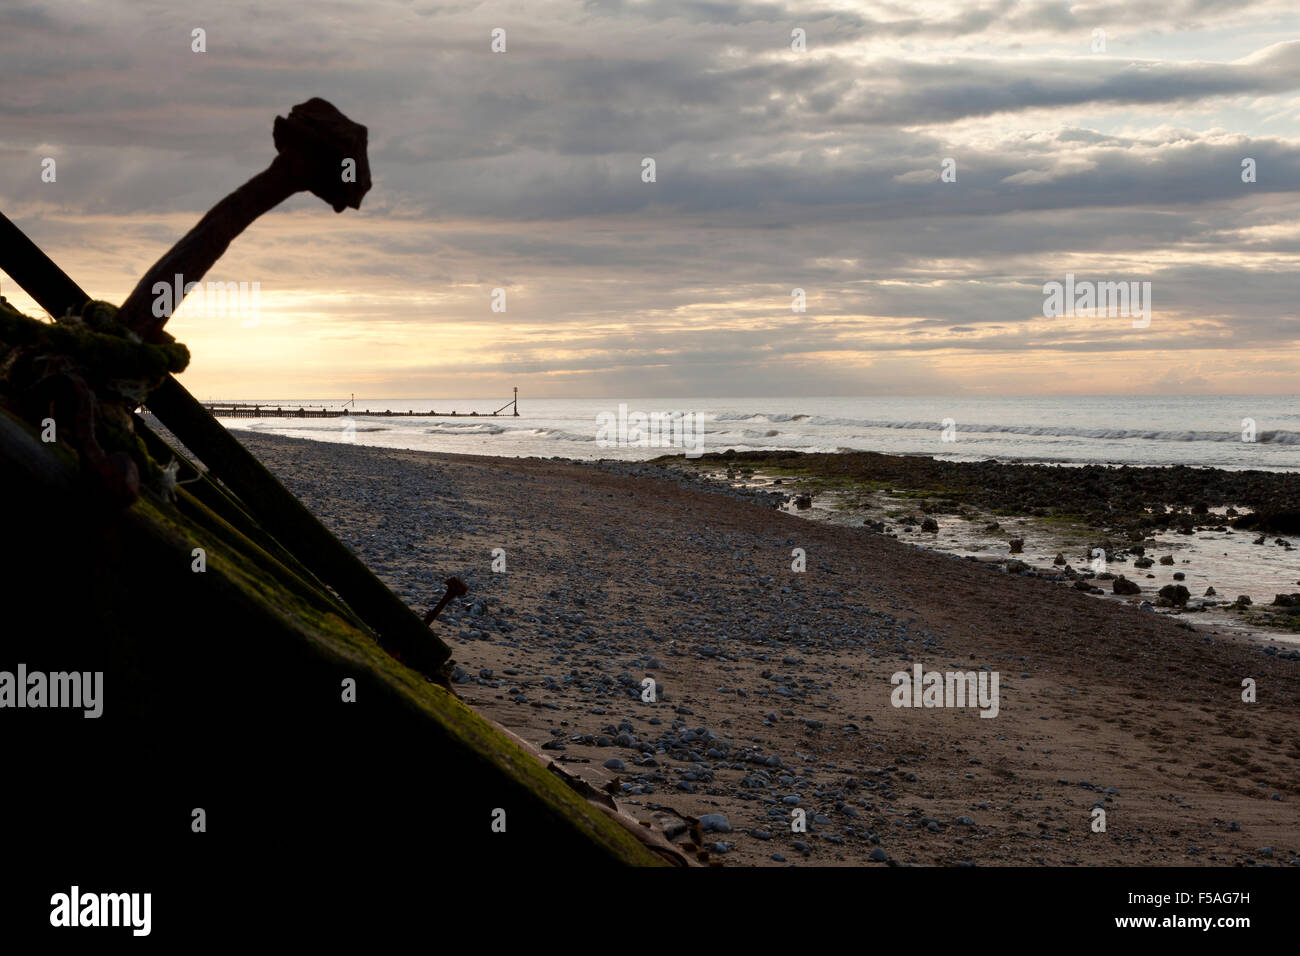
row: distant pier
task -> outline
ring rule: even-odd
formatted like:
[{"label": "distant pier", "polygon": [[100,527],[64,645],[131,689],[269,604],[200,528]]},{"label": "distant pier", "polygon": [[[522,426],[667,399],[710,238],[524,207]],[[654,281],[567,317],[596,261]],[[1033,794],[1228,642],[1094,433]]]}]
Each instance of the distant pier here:
[{"label": "distant pier", "polygon": [[[323,406],[291,406],[268,404],[215,403],[204,405],[213,416],[223,418],[313,418],[360,417],[498,417],[498,412],[449,412],[390,409],[375,411],[331,408]],[[511,413],[506,413],[503,417],[509,417]]]},{"label": "distant pier", "polygon": [[475,411],[468,412],[406,409],[402,410],[385,409],[381,411],[325,406],[298,406],[275,403],[208,402],[203,405],[215,418],[338,418],[351,416],[382,417],[450,417],[463,418],[486,417],[519,417],[518,406],[518,390],[516,386],[513,399],[494,411],[482,413]]}]

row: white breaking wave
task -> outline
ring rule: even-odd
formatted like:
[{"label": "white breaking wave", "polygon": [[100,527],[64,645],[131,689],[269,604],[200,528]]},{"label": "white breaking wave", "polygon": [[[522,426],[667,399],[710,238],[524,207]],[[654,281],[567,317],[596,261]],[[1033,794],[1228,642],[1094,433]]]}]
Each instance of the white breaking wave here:
[{"label": "white breaking wave", "polygon": [[594,432],[589,434],[578,434],[558,429],[545,428],[539,430],[543,438],[551,440],[592,442],[596,441],[596,436]]},{"label": "white breaking wave", "polygon": [[[957,422],[957,432],[971,434],[1016,434],[1040,437],[1076,437],[1106,440],[1135,440],[1192,442],[1201,441],[1228,442],[1243,442],[1241,431],[1214,431],[1102,428],[1055,425],[1009,425],[965,424]],[[809,419],[810,424],[823,426],[902,429],[936,431],[943,427],[938,421],[886,421],[814,416]],[[1300,444],[1300,432],[1274,430],[1258,432],[1254,440],[1259,443]]]},{"label": "white breaking wave", "polygon": [[787,414],[783,413],[732,413],[725,412],[714,415],[714,421],[746,421],[758,419],[772,423],[781,423],[813,419],[812,415],[800,413]]},{"label": "white breaking wave", "polygon": [[439,422],[424,431],[429,434],[483,434],[494,435],[503,433],[508,430],[501,426],[485,422],[443,423]]}]

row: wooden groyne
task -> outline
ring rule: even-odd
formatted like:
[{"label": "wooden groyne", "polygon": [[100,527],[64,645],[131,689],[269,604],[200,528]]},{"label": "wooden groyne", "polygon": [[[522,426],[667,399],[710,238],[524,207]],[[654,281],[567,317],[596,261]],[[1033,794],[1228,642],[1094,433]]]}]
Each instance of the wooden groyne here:
[{"label": "wooden groyne", "polygon": [[499,416],[497,412],[482,413],[476,412],[449,412],[389,409],[378,411],[344,409],[315,406],[295,406],[223,404],[209,404],[204,407],[216,418],[331,418],[350,417],[440,417],[474,418],[511,417],[509,413]]},{"label": "wooden groyne", "polygon": [[446,417],[467,418],[490,417],[519,417],[517,404],[518,398],[516,386],[513,399],[494,411],[483,413],[476,412],[401,410],[386,409],[382,411],[326,406],[296,406],[274,403],[265,404],[257,403],[219,402],[203,403],[206,410],[215,418],[337,418],[353,416],[382,417]]}]

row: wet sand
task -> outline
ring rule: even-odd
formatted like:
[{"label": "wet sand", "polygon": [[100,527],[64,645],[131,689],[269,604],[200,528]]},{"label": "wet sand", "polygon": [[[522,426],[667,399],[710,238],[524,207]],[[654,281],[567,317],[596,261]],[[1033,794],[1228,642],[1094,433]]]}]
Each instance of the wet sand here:
[{"label": "wet sand", "polygon": [[[643,819],[702,818],[723,828],[706,835],[711,858],[726,865],[1051,864],[1295,864],[1300,846],[1300,664],[1242,638],[1203,634],[1174,619],[903,543],[883,535],[780,513],[643,465],[607,468],[566,462],[439,455],[239,433],[239,438],[418,612],[440,597],[442,578],[460,574],[471,586],[433,625],[455,651],[454,687],[467,701],[596,786],[613,790],[620,805]],[[999,673],[999,711],[989,720],[973,708],[895,708],[890,676],[917,663],[927,670]],[[647,676],[661,690],[654,704],[640,699]],[[807,833],[790,832],[794,809],[806,813]],[[1241,700],[1246,677],[1257,683],[1257,703]],[[1094,805],[1106,810],[1106,832],[1094,832]],[[806,571],[791,571],[795,547],[806,553]],[[504,549],[505,571],[493,572],[494,549]]]}]

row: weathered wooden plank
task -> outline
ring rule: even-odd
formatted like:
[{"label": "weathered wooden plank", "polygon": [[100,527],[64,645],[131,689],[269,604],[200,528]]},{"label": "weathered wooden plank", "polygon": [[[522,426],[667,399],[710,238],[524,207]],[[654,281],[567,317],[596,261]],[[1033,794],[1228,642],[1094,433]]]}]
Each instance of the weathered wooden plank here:
[{"label": "weathered wooden plank", "polygon": [[78,313],[90,297],[4,215],[0,212],[0,267],[18,283],[51,315],[61,316],[70,311]]},{"label": "weathered wooden plank", "polygon": [[384,647],[415,669],[432,677],[451,654],[450,649],[421,623],[420,619],[296,499],[280,482],[189,394],[174,378],[170,377],[148,397],[148,408],[233,491],[266,530],[297,555],[304,564],[336,590],[368,625],[374,629]]}]

